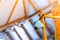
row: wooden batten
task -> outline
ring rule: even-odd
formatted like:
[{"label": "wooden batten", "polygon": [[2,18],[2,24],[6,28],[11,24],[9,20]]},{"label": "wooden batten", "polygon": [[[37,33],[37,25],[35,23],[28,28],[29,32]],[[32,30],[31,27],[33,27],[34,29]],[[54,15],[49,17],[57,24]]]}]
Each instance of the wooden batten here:
[{"label": "wooden batten", "polygon": [[[10,19],[13,13],[13,10],[11,13],[10,17],[8,19],[7,23],[3,25],[0,26],[0,28],[5,29],[6,27],[4,26],[8,26],[14,23],[23,21],[24,20],[28,19],[32,17],[38,13],[40,12],[40,8],[38,11],[37,8],[35,8],[37,11],[32,15],[26,18],[25,17],[25,16],[21,18],[15,20],[11,22],[8,22]],[[48,5],[49,6],[42,8],[44,9],[50,6],[56,2],[54,2]],[[48,11],[46,14],[50,12],[52,11]],[[17,4],[13,5],[16,6],[16,5]],[[24,9],[25,7],[26,7],[25,5]],[[16,1],[17,1],[18,0],[16,0]],[[13,9],[14,11],[14,8]],[[25,10],[26,10],[27,9],[25,9]],[[26,16],[26,13],[25,14]]]},{"label": "wooden batten", "polygon": [[27,18],[26,9],[26,0],[23,0],[24,11],[25,17],[26,18]]},{"label": "wooden batten", "polygon": [[37,10],[36,4],[35,6],[34,3],[31,1],[33,0],[29,0],[29,2],[33,7],[36,12]]},{"label": "wooden batten", "polygon": [[[46,31],[45,20],[44,16],[41,20],[44,25],[42,29],[43,33],[43,39],[45,40],[49,40],[47,38]],[[43,10],[41,8],[40,13],[40,17],[43,13]]]},{"label": "wooden batten", "polygon": [[7,21],[6,24],[8,23],[13,13],[18,2],[18,0],[16,0],[16,2],[14,4],[9,16]]}]

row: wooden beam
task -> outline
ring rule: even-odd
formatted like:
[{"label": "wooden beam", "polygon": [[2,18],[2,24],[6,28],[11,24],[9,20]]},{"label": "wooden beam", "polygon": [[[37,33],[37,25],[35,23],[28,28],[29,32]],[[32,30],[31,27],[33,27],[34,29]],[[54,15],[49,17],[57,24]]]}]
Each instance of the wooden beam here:
[{"label": "wooden beam", "polygon": [[20,18],[11,22],[8,23],[0,26],[0,31],[4,30],[11,25],[17,22],[21,22],[21,21],[25,20],[25,17],[21,17],[23,18]]},{"label": "wooden beam", "polygon": [[[45,21],[44,16],[41,20],[43,24],[44,25],[42,29],[43,32],[43,36],[44,40],[49,40],[47,39],[46,30]],[[40,17],[43,13],[43,10],[41,8],[40,11]]]},{"label": "wooden beam", "polygon": [[[14,23],[23,21],[24,19],[25,21],[25,16],[21,18],[20,18],[8,23],[0,26],[1,31],[0,29],[1,32],[3,30],[8,27],[5,26],[8,26]],[[33,15],[32,15],[27,18],[28,19],[32,17],[38,13],[40,11],[35,12]],[[51,11],[46,12],[49,13]],[[2,29],[1,30],[1,28],[2,28]]]},{"label": "wooden beam", "polygon": [[[21,21],[25,20],[25,16],[21,18],[20,18],[8,23],[7,21],[7,24],[1,25],[0,28],[2,28],[3,31],[6,27],[4,26],[7,26],[20,21],[23,20]],[[34,13],[32,14],[34,15],[29,16],[27,19],[32,17],[41,11],[40,10],[40,9]],[[55,2],[51,4],[50,5],[50,6],[55,3]],[[44,11],[45,8],[47,7],[43,8]],[[49,13],[51,11],[46,12]],[[9,15],[12,16],[12,15],[13,14]],[[48,7],[49,7],[49,6],[48,5]],[[12,13],[12,12],[11,11],[11,13]],[[10,20],[10,17],[9,18]]]},{"label": "wooden beam", "polygon": [[60,19],[60,16],[56,16],[44,15],[46,19],[47,18],[51,18],[56,19],[54,18],[59,19]]},{"label": "wooden beam", "polygon": [[23,4],[24,8],[25,18],[27,18],[26,9],[26,0],[23,0]]},{"label": "wooden beam", "polygon": [[[21,18],[20,18],[8,23],[0,26],[1,31],[5,29],[6,27],[7,26],[8,26],[14,23],[23,21],[24,20],[25,20],[25,16]],[[40,11],[35,12],[33,15],[32,15],[27,18],[26,19],[28,19],[32,17],[38,13]],[[46,12],[49,13],[51,11]],[[2,29],[1,30],[1,28],[2,28]]]},{"label": "wooden beam", "polygon": [[16,2],[14,4],[9,16],[7,21],[6,24],[8,23],[13,13],[18,2],[18,0],[16,0]]},{"label": "wooden beam", "polygon": [[[37,12],[37,8],[37,7],[34,6],[33,5],[35,4],[32,3],[34,2],[30,1],[29,1],[31,4],[34,4],[31,6],[33,6],[34,9],[36,10],[35,14],[34,12],[33,15],[39,13],[40,12],[40,8]],[[57,2],[52,2],[54,3],[51,3],[43,8],[42,7],[43,10],[46,9],[46,8],[51,6],[55,3]],[[49,10],[47,13],[49,13],[51,11]]]},{"label": "wooden beam", "polygon": [[33,7],[36,12],[37,10],[36,4],[35,6],[34,3],[31,1],[33,0],[28,0],[29,2]]}]

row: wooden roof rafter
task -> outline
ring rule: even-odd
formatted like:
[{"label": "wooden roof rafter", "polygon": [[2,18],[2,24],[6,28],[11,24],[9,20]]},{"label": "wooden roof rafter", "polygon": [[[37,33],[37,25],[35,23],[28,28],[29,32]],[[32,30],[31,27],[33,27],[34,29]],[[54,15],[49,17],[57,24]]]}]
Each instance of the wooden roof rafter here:
[{"label": "wooden roof rafter", "polygon": [[[13,8],[13,10],[10,15],[7,22],[6,23],[6,24],[0,26],[0,28],[5,28],[3,27],[8,26],[14,23],[19,22],[32,17],[38,13],[39,11],[40,13],[40,8],[38,11],[36,7],[35,8],[33,7],[35,10],[36,8],[36,12],[32,15],[26,18],[25,17],[25,16],[16,20],[15,20],[11,22],[9,22],[10,19],[12,15],[15,8]],[[54,2],[52,3],[47,6],[41,9],[43,9],[43,10],[48,7],[57,2]],[[16,6],[16,4],[18,1],[19,0],[15,0],[17,1],[14,6]],[[34,5],[33,3],[32,7]],[[50,12],[49,10],[48,12]],[[26,9],[25,8],[25,10],[26,10]],[[25,14],[26,16],[26,13]]]}]

